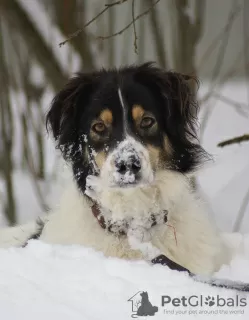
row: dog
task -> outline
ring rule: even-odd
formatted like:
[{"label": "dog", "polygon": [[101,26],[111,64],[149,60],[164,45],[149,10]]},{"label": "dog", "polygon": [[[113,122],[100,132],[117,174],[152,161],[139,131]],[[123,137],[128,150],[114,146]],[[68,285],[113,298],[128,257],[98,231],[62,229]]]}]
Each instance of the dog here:
[{"label": "dog", "polygon": [[54,98],[47,114],[46,122],[64,159],[72,171],[72,176],[57,206],[39,223],[30,223],[21,227],[16,227],[0,232],[0,246],[22,246],[31,238],[38,238],[44,242],[58,244],[79,244],[103,252],[105,256],[126,259],[144,259],[150,261],[161,255],[165,256],[193,274],[211,275],[223,265],[229,262],[230,256],[219,232],[208,216],[204,205],[190,182],[200,166],[209,157],[198,141],[196,131],[198,108],[196,98],[191,89],[191,83],[197,80],[193,77],[161,69],[150,63],[115,69],[76,74]]}]

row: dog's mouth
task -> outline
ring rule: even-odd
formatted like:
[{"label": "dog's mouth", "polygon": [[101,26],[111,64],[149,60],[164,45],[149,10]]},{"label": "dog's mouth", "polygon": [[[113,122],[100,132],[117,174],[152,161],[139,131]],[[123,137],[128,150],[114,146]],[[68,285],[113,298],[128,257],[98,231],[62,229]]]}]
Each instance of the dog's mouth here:
[{"label": "dog's mouth", "polygon": [[124,189],[140,187],[142,185],[141,183],[137,181],[131,182],[123,182],[121,181],[112,185],[112,188],[119,188]]},{"label": "dog's mouth", "polygon": [[148,181],[143,179],[140,176],[133,179],[122,179],[122,178],[118,180],[114,179],[115,180],[111,183],[110,188],[115,189],[123,189],[121,190],[128,189],[143,188],[151,186],[153,183],[154,179],[148,180]]}]

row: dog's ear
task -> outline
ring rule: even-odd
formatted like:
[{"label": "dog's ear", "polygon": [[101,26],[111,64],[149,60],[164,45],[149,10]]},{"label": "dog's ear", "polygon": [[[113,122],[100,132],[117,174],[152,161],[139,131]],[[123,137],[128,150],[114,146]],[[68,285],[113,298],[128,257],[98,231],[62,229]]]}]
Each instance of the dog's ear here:
[{"label": "dog's ear", "polygon": [[52,102],[49,110],[46,117],[46,126],[49,131],[50,128],[56,141],[58,140],[63,131],[68,129],[66,128],[70,126],[70,122],[76,124],[73,121],[77,115],[77,105],[82,102],[81,107],[82,109],[88,102],[93,88],[94,76],[90,74],[77,73],[77,76],[73,77],[64,87],[54,98]]},{"label": "dog's ear", "polygon": [[163,122],[164,130],[174,150],[174,158],[175,166],[180,170],[185,172],[191,170],[203,160],[208,157],[207,153],[200,147],[197,136],[196,130],[199,107],[196,98],[196,88],[198,88],[198,80],[193,76],[185,75],[180,73],[168,71],[155,67],[150,62],[140,66],[137,76],[139,82],[141,82],[151,90],[158,99],[161,107],[161,112],[163,116]]},{"label": "dog's ear", "polygon": [[[196,97],[197,89],[199,84],[197,78],[193,76],[187,75],[182,74],[174,72],[166,72],[165,76],[167,83],[167,105],[169,113],[167,116],[167,126],[170,130],[171,134],[178,135],[184,139],[196,141],[197,137],[196,130],[198,117],[199,107]],[[177,127],[173,125],[177,123]]]},{"label": "dog's ear", "polygon": [[162,111],[166,117],[167,127],[172,127],[170,131],[176,131],[175,134],[179,134],[178,130],[181,130],[181,135],[187,134],[195,138],[196,136],[196,122],[199,109],[194,92],[194,88],[198,85],[198,80],[194,76],[186,75],[180,73],[167,71],[156,67],[151,63],[147,63],[140,66],[136,75],[135,76],[139,81],[143,83],[157,95],[160,99],[164,108]]},{"label": "dog's ear", "polygon": [[79,73],[68,82],[65,86],[54,98],[46,117],[46,129],[51,131],[58,146],[61,150],[64,157],[68,158],[69,154],[68,153],[72,148],[72,146],[78,144],[79,134],[79,129],[78,127],[80,115],[84,112],[84,108],[88,103],[91,97],[93,91],[95,78],[94,74],[90,74]]}]

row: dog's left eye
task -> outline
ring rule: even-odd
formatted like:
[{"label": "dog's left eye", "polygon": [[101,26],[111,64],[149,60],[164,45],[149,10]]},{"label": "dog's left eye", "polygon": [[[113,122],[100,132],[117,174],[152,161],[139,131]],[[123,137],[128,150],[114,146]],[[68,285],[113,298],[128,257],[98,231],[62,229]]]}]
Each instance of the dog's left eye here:
[{"label": "dog's left eye", "polygon": [[97,133],[102,133],[104,132],[106,128],[104,123],[103,122],[99,122],[97,123],[92,126],[92,129]]},{"label": "dog's left eye", "polygon": [[142,129],[146,129],[152,127],[154,125],[155,121],[155,119],[151,117],[144,117],[141,122],[140,125],[140,126]]}]

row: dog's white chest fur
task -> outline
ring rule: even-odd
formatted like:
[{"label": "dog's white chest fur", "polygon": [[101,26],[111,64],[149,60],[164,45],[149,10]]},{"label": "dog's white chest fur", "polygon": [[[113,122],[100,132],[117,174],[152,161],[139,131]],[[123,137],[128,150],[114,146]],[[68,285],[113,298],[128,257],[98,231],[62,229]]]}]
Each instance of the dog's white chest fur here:
[{"label": "dog's white chest fur", "polygon": [[[218,233],[205,214],[202,204],[192,193],[184,176],[174,172],[162,171],[156,177],[154,185],[149,189],[142,190],[138,188],[123,195],[117,191],[109,190],[99,190],[98,197],[99,202],[117,214],[115,218],[138,217],[140,222],[139,229],[141,242],[150,243],[152,247],[156,249],[155,253],[161,253],[195,273],[210,274],[219,268],[228,258],[225,253],[225,249]],[[41,240],[51,243],[66,244],[80,244],[103,252],[106,256],[110,256],[128,259],[145,259],[144,250],[134,247],[126,236],[118,236],[101,228],[97,220],[93,215],[91,209],[91,204],[88,199],[81,195],[74,184],[68,188],[56,210],[50,214],[41,237]],[[148,229],[143,228],[142,217],[156,210],[159,212],[164,209],[168,211],[168,224],[160,223]],[[176,232],[177,244],[173,230],[170,226],[174,227]],[[145,231],[143,240],[143,229]]]}]

